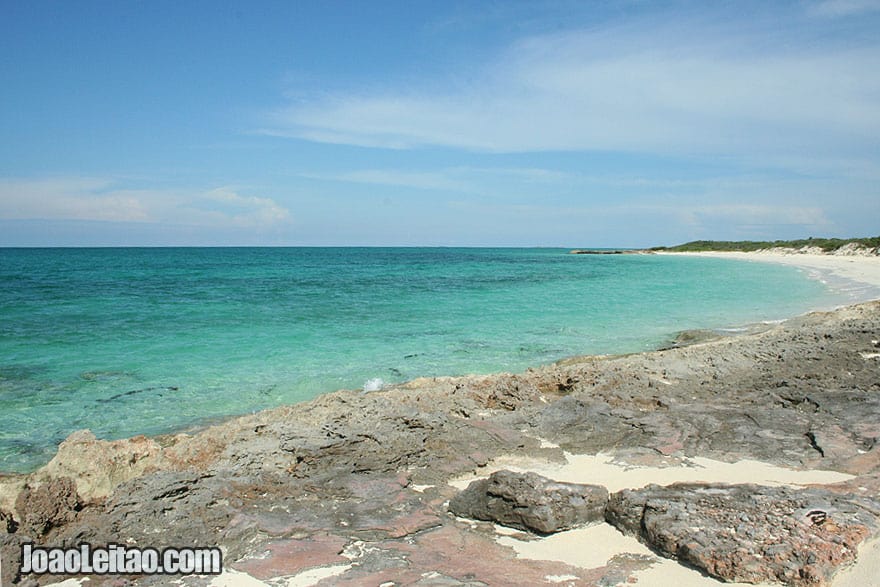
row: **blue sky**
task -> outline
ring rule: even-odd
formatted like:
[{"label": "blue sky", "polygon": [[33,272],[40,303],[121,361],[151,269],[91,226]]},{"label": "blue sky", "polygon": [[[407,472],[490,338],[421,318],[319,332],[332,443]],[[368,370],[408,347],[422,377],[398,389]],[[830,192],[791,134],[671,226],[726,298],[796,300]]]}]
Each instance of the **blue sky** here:
[{"label": "blue sky", "polygon": [[750,239],[877,235],[880,225],[880,0],[806,0],[791,2],[566,2],[219,2],[18,2],[0,1],[0,246],[236,245],[649,246],[703,238]]}]

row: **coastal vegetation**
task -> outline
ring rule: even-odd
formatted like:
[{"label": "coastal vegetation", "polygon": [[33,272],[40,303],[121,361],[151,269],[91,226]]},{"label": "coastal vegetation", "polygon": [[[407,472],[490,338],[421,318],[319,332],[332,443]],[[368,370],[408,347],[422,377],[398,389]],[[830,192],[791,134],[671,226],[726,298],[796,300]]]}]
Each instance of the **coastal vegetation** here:
[{"label": "coastal vegetation", "polygon": [[833,252],[847,245],[853,244],[868,248],[875,248],[880,247],[880,236],[871,237],[842,239],[836,238],[815,238],[811,237],[806,239],[765,241],[724,241],[698,240],[670,247],[660,246],[648,249],[652,251],[685,252],[712,251],[738,251],[747,252],[773,248],[783,248],[798,249],[806,247],[816,247],[825,252]]}]

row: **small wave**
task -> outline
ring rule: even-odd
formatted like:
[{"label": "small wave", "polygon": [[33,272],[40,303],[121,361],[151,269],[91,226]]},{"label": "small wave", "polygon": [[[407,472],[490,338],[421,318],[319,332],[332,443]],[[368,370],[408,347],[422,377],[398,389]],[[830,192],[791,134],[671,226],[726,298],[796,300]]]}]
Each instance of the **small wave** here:
[{"label": "small wave", "polygon": [[363,392],[372,392],[381,390],[385,383],[381,378],[373,378],[366,381],[363,386]]}]

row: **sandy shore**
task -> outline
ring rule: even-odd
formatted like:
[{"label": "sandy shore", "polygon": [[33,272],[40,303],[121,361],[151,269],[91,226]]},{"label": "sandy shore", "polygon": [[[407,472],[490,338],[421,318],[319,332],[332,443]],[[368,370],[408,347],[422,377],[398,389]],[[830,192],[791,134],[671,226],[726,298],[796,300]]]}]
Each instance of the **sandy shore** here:
[{"label": "sandy shore", "polygon": [[[671,459],[662,466],[633,466],[616,460],[613,454],[581,455],[566,454],[564,463],[517,457],[503,457],[495,460],[477,475],[467,475],[449,482],[455,487],[463,490],[470,482],[502,469],[520,472],[534,472],[558,481],[604,485],[611,492],[627,488],[637,489],[652,484],[667,485],[680,482],[727,483],[755,483],[768,486],[783,485],[793,487],[844,482],[853,479],[852,475],[834,471],[814,470],[796,470],[749,459],[728,463],[706,458]],[[496,525],[498,543],[512,548],[521,559],[557,561],[585,569],[602,567],[617,557],[640,557],[651,563],[648,567],[632,574],[639,585],[676,585],[680,587],[747,587],[754,584],[723,582],[669,559],[662,558],[634,538],[626,536],[605,523],[593,526],[560,532],[548,537],[537,538]],[[875,540],[861,547],[858,562],[835,577],[832,587],[852,587],[871,584],[866,579],[874,576],[880,564],[880,548]],[[772,583],[758,585],[770,587]]]},{"label": "sandy shore", "polygon": [[794,253],[790,254],[762,252],[695,252],[691,253],[657,253],[666,254],[724,258],[787,265],[802,269],[812,277],[820,280],[836,291],[843,293],[847,298],[847,303],[857,303],[871,300],[880,299],[880,256],[846,256]]}]

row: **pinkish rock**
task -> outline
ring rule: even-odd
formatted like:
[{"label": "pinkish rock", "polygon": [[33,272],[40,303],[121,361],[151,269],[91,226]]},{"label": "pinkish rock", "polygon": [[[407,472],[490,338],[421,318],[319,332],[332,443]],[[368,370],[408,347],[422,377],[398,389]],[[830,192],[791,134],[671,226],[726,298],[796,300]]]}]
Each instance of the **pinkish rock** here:
[{"label": "pinkish rock", "polygon": [[805,586],[826,585],[838,569],[854,562],[859,544],[878,529],[877,511],[880,505],[872,499],[841,495],[817,488],[801,489],[752,485],[694,484],[681,483],[666,487],[653,485],[637,490],[625,490],[611,495],[606,511],[606,519],[624,533],[632,535],[662,554],[679,559],[725,581],[753,582],[780,582],[788,585]]},{"label": "pinkish rock", "polygon": [[261,558],[253,558],[240,561],[234,564],[235,568],[262,580],[283,576],[293,575],[310,568],[333,564],[347,563],[348,559],[342,557],[341,553],[348,541],[338,536],[326,534],[314,535],[307,539],[298,540],[294,539],[278,541],[267,545],[265,555]]}]

